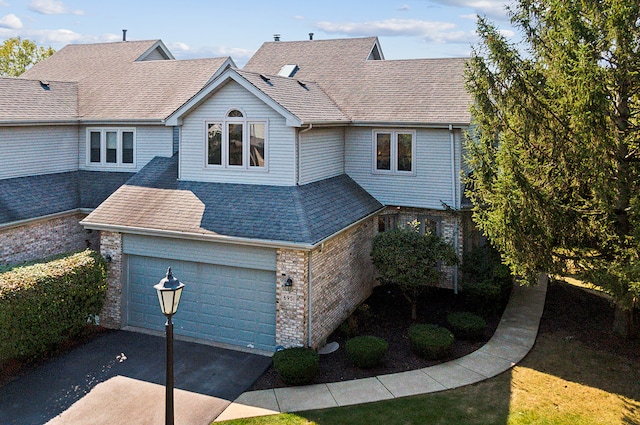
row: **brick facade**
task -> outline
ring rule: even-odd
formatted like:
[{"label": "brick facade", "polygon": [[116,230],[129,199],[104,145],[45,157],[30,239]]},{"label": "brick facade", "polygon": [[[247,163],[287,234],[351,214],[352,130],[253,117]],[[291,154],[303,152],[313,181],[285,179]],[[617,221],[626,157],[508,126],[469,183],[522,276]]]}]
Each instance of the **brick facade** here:
[{"label": "brick facade", "polygon": [[[306,346],[308,338],[308,276],[309,252],[300,250],[278,249],[276,253],[276,345],[287,347]],[[291,288],[285,288],[285,283],[289,277],[292,281]]]},{"label": "brick facade", "polygon": [[105,327],[115,329],[119,329],[122,325],[122,268],[123,264],[122,249],[122,233],[102,231],[100,234],[100,251],[102,255],[108,261],[107,268],[107,291],[105,303],[102,311],[100,315],[100,324]]},{"label": "brick facade", "polygon": [[311,253],[312,287],[312,331],[311,346],[316,349],[326,343],[326,338],[370,295],[374,284],[374,270],[370,257],[373,238],[377,232],[375,224],[378,220],[372,218],[342,233]]},{"label": "brick facade", "polygon": [[[277,301],[276,328],[276,344],[286,347],[311,345],[312,348],[317,348],[323,344],[328,336],[370,295],[374,281],[373,267],[370,260],[370,254],[373,238],[376,234],[375,219],[369,219],[333,238],[311,252],[301,250],[277,249],[277,280],[276,297]],[[311,340],[309,345],[309,299],[311,299]],[[291,278],[293,283],[290,291],[284,288],[287,278]],[[309,277],[311,277],[311,295],[309,298]]]},{"label": "brick facade", "polygon": [[32,221],[26,224],[0,229],[0,264],[15,264],[33,260],[41,259],[56,255],[88,248],[97,249],[99,244],[99,237],[98,232],[85,230],[79,223],[86,215],[75,213],[52,218]]}]

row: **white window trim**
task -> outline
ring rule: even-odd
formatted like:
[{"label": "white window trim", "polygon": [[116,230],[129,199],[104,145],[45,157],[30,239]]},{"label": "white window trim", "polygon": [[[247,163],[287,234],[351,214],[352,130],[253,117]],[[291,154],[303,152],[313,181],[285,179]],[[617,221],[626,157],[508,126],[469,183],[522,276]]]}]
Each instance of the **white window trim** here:
[{"label": "white window trim", "polygon": [[[205,169],[219,170],[223,169],[233,171],[268,172],[269,154],[269,142],[268,138],[269,130],[269,119],[257,119],[247,118],[245,112],[238,108],[231,108],[227,113],[223,119],[204,120],[204,158],[203,165]],[[264,125],[264,167],[250,165],[250,124],[260,124]],[[229,165],[228,124],[242,124],[243,140],[242,149],[243,165]],[[221,147],[221,164],[208,164],[208,128],[210,124],[221,124],[222,128]],[[243,117],[227,117],[230,110],[237,110],[243,113]]]},{"label": "white window trim", "polygon": [[[111,167],[136,169],[136,129],[127,127],[88,127],[86,130],[86,166],[89,167],[93,166],[98,167]],[[122,134],[125,132],[129,132],[133,133],[133,163],[123,163],[122,160],[123,150],[122,145],[123,139]],[[106,147],[106,132],[117,132],[116,163],[106,161],[107,150]],[[100,162],[91,162],[91,133],[98,132],[100,133]]]},{"label": "white window trim", "polygon": [[[414,176],[416,175],[416,166],[417,162],[416,157],[417,145],[416,130],[390,129],[374,129],[372,132],[372,174],[387,175]],[[411,149],[412,153],[411,171],[397,170],[398,150],[398,134],[410,134],[412,138],[412,145]],[[390,134],[391,145],[390,148],[390,170],[381,170],[377,168],[377,134]]]}]

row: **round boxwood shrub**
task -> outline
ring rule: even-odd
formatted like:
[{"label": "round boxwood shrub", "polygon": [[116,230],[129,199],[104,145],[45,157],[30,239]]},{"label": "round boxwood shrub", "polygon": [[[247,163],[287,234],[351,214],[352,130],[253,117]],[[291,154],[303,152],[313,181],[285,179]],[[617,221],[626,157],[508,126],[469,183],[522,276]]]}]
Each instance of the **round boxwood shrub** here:
[{"label": "round boxwood shrub", "polygon": [[483,318],[471,312],[452,312],[447,317],[447,321],[449,328],[453,333],[456,338],[473,340],[482,338],[484,334],[487,324]]},{"label": "round boxwood shrub", "polygon": [[388,349],[388,343],[382,338],[371,336],[358,336],[347,341],[345,346],[347,355],[351,362],[356,366],[362,368],[371,368],[377,366],[382,363],[382,361]]},{"label": "round boxwood shrub", "polygon": [[411,342],[411,346],[413,351],[420,356],[430,360],[434,360],[442,358],[448,355],[450,348],[454,341],[454,335],[448,329],[432,324],[416,324],[409,327],[408,335]]},{"label": "round boxwood shrub", "polygon": [[289,385],[303,385],[312,382],[319,370],[319,355],[311,349],[302,347],[295,347],[276,352],[273,357],[273,361],[274,367],[283,382]]}]

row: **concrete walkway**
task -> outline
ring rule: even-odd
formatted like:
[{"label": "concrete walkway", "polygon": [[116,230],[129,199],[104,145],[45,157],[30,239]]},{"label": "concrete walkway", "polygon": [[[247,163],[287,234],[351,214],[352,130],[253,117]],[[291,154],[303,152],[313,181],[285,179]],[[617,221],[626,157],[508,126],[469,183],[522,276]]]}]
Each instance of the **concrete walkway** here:
[{"label": "concrete walkway", "polygon": [[525,357],[534,345],[545,301],[548,279],[544,275],[535,287],[515,287],[495,334],[483,347],[464,357],[445,363],[413,371],[390,374],[369,378],[325,384],[264,390],[243,393],[217,417],[216,422],[226,420],[290,412],[318,409],[365,403],[448,390],[479,382],[495,376],[511,368]]}]

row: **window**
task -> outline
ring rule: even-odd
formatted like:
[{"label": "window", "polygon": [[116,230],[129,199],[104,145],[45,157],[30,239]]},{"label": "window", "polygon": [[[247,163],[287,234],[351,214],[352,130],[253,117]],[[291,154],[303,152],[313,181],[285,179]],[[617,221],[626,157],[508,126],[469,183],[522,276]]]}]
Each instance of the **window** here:
[{"label": "window", "polygon": [[128,167],[134,166],[135,160],[135,129],[123,129],[111,128],[103,129],[91,128],[87,130],[87,165],[108,165]]},{"label": "window", "polygon": [[416,147],[414,131],[395,131],[377,130],[373,132],[373,172],[383,174],[402,174],[415,175],[415,151]]},{"label": "window", "polygon": [[217,122],[206,122],[207,137],[206,150],[207,166],[235,169],[247,169],[266,170],[266,159],[267,145],[266,141],[267,123],[263,121],[248,120],[243,112],[234,109],[228,112],[224,120]]},{"label": "window", "polygon": [[378,232],[384,232],[392,230],[397,228],[398,214],[387,214],[378,216]]}]

